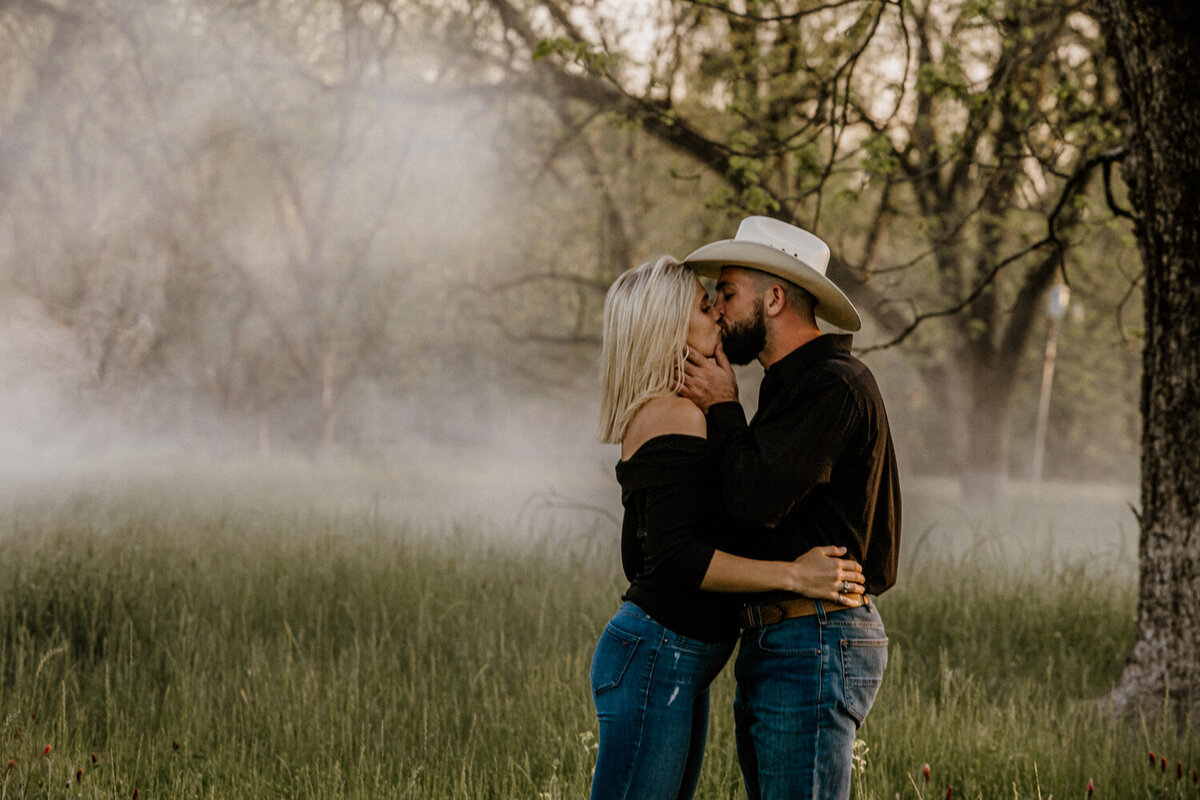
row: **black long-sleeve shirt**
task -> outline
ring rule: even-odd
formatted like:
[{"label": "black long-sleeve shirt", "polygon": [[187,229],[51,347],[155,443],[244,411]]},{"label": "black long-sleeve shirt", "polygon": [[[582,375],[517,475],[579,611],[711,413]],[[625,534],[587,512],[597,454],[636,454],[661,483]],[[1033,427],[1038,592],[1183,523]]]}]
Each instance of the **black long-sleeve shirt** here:
[{"label": "black long-sleeve shirt", "polygon": [[616,465],[616,474],[621,487],[624,510],[621,544],[622,565],[630,586],[622,598],[636,603],[656,621],[679,634],[704,641],[717,642],[737,637],[737,596],[703,591],[699,588],[715,550],[723,545],[731,524],[727,515],[713,510],[714,464],[707,440],[677,433],[653,437],[641,446],[631,458]]},{"label": "black long-sleeve shirt", "polygon": [[851,335],[821,335],[768,367],[760,391],[758,411],[748,425],[739,402],[715,403],[707,412],[708,436],[717,453],[719,482],[725,505],[738,524],[737,554],[760,559],[791,560],[818,545],[842,545],[863,567],[867,593],[878,594],[895,583],[901,524],[901,502],[897,464],[883,401],[870,369],[851,354]]}]

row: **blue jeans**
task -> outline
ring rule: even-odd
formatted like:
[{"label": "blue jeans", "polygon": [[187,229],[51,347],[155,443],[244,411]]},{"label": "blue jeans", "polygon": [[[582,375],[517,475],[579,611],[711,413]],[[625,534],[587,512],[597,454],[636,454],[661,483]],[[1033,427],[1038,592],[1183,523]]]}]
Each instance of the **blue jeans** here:
[{"label": "blue jeans", "polygon": [[887,662],[887,641],[883,623],[874,605],[826,613],[819,601],[816,615],[786,620],[760,629],[743,632],[735,670],[737,681],[735,715],[738,756],[749,800],[844,800],[849,797],[853,745],[857,730],[874,702]]},{"label": "blue jeans", "polygon": [[663,627],[632,602],[624,602],[607,625],[596,647],[591,669],[591,683],[599,724],[599,748],[591,792],[591,800],[682,800],[694,796],[704,755],[709,711],[709,686],[733,651],[733,641],[715,644],[684,637]]}]

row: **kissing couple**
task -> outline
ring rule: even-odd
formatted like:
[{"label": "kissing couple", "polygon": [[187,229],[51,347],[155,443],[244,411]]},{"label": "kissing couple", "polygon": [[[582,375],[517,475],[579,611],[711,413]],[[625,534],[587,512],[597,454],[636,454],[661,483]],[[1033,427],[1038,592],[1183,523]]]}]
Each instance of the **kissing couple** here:
[{"label": "kissing couple", "polygon": [[[735,721],[738,760],[749,800],[848,799],[853,743],[880,687],[887,660],[887,636],[873,598],[895,582],[902,510],[896,460],[883,401],[872,373],[852,354],[850,333],[822,333],[818,318],[846,332],[861,328],[860,316],[844,293],[825,275],[831,251],[815,234],[775,219],[756,216],[743,220],[734,238],[706,244],[680,262],[666,255],[621,274],[607,293],[604,307],[600,439],[622,447],[616,470],[624,510],[620,555],[629,586],[598,640],[589,676],[601,734],[591,793],[592,800],[688,800],[696,792],[706,743],[710,685],[737,647]],[[755,359],[765,368],[756,413],[747,422],[732,366]],[[711,299],[699,277],[717,279]]]}]

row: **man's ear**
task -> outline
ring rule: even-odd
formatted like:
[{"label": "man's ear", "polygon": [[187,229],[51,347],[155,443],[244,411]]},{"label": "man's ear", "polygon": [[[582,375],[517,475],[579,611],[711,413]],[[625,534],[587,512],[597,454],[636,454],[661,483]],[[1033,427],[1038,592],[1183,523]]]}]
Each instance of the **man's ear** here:
[{"label": "man's ear", "polygon": [[773,285],[763,294],[763,308],[765,316],[770,317],[776,316],[783,311],[786,305],[786,298],[785,293],[782,287],[778,285]]}]

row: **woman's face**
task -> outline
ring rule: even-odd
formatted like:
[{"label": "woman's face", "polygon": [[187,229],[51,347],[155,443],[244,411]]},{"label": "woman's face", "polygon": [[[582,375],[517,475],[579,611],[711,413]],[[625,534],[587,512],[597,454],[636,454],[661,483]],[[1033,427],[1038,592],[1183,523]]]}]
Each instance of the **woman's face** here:
[{"label": "woman's face", "polygon": [[686,343],[689,349],[693,352],[698,353],[705,357],[712,357],[720,338],[720,329],[716,321],[717,313],[710,303],[706,291],[697,279],[695,285],[695,299],[693,303]]}]

